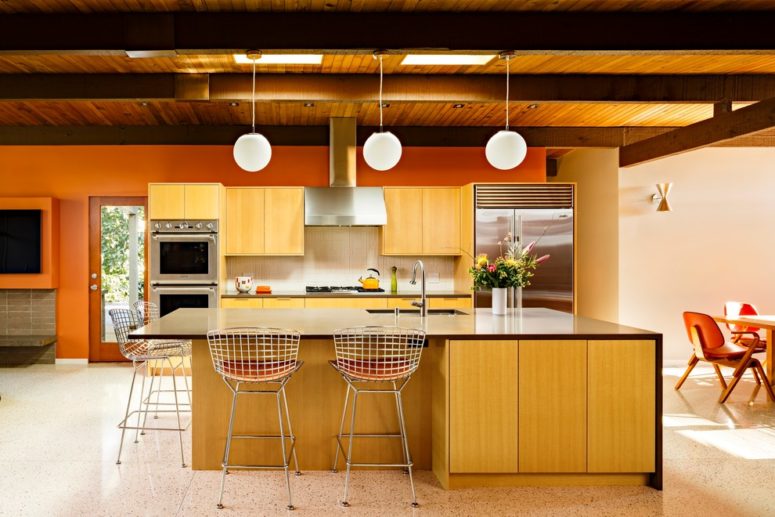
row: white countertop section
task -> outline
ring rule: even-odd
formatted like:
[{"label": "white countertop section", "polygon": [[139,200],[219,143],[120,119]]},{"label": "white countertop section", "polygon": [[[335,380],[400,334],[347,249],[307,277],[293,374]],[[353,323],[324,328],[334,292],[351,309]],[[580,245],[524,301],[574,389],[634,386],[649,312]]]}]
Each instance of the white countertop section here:
[{"label": "white countertop section", "polygon": [[490,309],[464,309],[460,315],[430,315],[423,319],[417,315],[405,314],[396,319],[393,314],[371,314],[363,309],[180,309],[132,333],[131,338],[152,338],[205,339],[208,331],[221,328],[250,326],[259,327],[279,327],[299,330],[303,338],[330,338],[338,328],[375,325],[423,329],[429,337],[472,338],[477,336],[515,338],[538,338],[551,339],[554,335],[560,338],[575,337],[594,339],[633,339],[639,337],[646,339],[655,339],[662,336],[648,331],[541,308],[530,308],[519,310],[512,309],[504,316],[493,315]]}]

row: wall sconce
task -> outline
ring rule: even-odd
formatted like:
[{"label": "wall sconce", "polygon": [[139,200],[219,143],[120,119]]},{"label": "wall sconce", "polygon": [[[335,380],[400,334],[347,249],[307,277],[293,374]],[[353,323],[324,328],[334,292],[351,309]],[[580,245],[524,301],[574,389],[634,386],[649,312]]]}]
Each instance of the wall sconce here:
[{"label": "wall sconce", "polygon": [[656,211],[663,212],[672,211],[672,208],[668,200],[668,196],[673,184],[671,183],[658,183],[656,185],[658,193],[652,196],[652,202],[660,201]]}]

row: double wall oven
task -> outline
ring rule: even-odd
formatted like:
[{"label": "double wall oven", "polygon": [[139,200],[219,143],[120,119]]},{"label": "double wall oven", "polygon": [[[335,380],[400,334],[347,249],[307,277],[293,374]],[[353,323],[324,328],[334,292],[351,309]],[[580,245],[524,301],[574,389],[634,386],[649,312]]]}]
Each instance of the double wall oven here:
[{"label": "double wall oven", "polygon": [[170,220],[156,220],[151,222],[150,279],[151,287],[150,300],[158,305],[161,317],[179,308],[216,308],[218,301],[218,222],[214,220],[196,220],[192,221]]}]

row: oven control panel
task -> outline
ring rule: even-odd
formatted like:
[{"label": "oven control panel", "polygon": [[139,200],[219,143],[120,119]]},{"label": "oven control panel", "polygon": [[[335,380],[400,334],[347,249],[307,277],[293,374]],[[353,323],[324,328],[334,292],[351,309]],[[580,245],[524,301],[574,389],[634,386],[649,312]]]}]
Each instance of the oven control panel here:
[{"label": "oven control panel", "polygon": [[218,220],[152,220],[150,228],[152,233],[218,233]]}]

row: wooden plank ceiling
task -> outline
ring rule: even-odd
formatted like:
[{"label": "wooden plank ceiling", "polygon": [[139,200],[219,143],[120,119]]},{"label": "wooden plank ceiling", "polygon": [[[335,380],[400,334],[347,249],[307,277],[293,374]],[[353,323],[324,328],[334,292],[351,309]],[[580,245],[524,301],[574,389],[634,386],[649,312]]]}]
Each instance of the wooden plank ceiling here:
[{"label": "wooden plank ceiling", "polygon": [[754,10],[772,7],[773,3],[768,0],[543,0],[491,0],[483,1],[457,0],[350,0],[346,1],[338,0],[3,0],[0,4],[0,12],[11,13],[50,13],[73,12],[83,13],[106,12],[163,12],[186,11],[209,12],[249,11],[264,12],[278,11],[282,12],[297,11],[319,12],[323,11],[368,12],[392,11],[407,12],[440,11],[464,12],[487,11],[593,11],[598,12],[621,11],[648,12],[677,10],[694,12],[709,11]]}]

